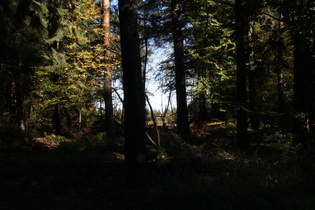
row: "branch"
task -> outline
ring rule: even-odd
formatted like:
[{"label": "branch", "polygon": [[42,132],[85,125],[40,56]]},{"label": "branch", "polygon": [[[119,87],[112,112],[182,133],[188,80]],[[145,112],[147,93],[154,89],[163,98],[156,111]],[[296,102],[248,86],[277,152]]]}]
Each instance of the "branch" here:
[{"label": "branch", "polygon": [[152,144],[156,146],[158,148],[157,144],[156,144],[152,138],[151,138],[147,132],[145,132],[146,135]]},{"label": "branch", "polygon": [[154,123],[154,125],[157,135],[157,147],[160,147],[160,133],[158,129],[154,114],[153,109],[151,105],[148,97],[146,93],[145,92],[145,97],[149,106],[151,114],[151,117]]},{"label": "branch", "polygon": [[115,88],[112,88],[117,95],[123,105],[124,105],[124,101],[118,92]]},{"label": "branch", "polygon": [[262,14],[270,17],[276,20],[281,21],[283,21],[281,19],[273,16],[273,15],[263,12],[262,13]]}]

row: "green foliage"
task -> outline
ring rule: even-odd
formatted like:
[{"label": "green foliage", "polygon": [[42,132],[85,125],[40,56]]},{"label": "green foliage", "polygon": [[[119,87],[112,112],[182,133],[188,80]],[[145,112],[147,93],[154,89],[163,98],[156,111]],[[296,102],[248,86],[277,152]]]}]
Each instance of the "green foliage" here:
[{"label": "green foliage", "polygon": [[25,122],[27,116],[27,107],[29,107],[31,103],[31,92],[34,88],[35,84],[34,74],[35,68],[46,63],[45,57],[46,53],[46,45],[44,37],[46,36],[46,32],[44,20],[45,12],[42,8],[42,4],[35,1],[29,1],[13,0],[2,2],[0,9],[0,52],[0,74],[1,82],[0,95],[2,99],[0,103],[0,114],[1,116],[5,114],[7,118],[1,120],[6,120],[7,123],[15,123],[17,118],[21,122]]},{"label": "green foliage", "polygon": [[271,134],[264,135],[263,140],[263,142],[268,144],[269,143],[275,144],[276,147],[279,147],[284,146],[285,149],[288,145],[292,145],[292,141],[293,135],[290,133],[285,133],[281,131],[277,131]]},{"label": "green foliage", "polygon": [[[189,20],[192,25],[193,26],[189,29],[193,38],[190,43],[189,48],[189,68],[194,76],[194,86],[192,89],[192,94],[196,96],[190,105],[192,114],[197,113],[197,118],[206,118],[204,109],[208,109],[211,117],[219,117],[230,113],[225,113],[225,110],[230,110],[234,99],[233,94],[235,87],[235,65],[234,58],[235,44],[231,36],[233,31],[227,23],[230,13],[230,7],[213,1],[194,1],[187,3],[188,5]],[[196,107],[200,103],[204,103],[204,108]]]},{"label": "green foliage", "polygon": [[107,146],[109,145],[108,139],[106,137],[106,132],[96,132],[98,133],[93,133],[84,135],[82,138],[84,139],[92,145],[97,146],[95,147],[99,147],[103,149]]},{"label": "green foliage", "polygon": [[[49,65],[38,68],[36,72],[37,86],[35,93],[42,103],[34,108],[33,114],[42,121],[42,124],[48,125],[54,125],[49,118],[55,110],[57,104],[59,108],[58,116],[63,129],[71,133],[75,130],[80,130],[83,124],[91,123],[91,119],[95,111],[93,94],[98,90],[99,81],[97,81],[99,75],[103,64],[101,64],[103,57],[101,54],[102,48],[97,42],[102,39],[99,27],[101,24],[94,21],[101,16],[100,7],[92,1],[86,0],[79,5],[72,1],[66,4],[60,4],[57,2],[49,2],[47,6],[49,10],[54,12],[48,17],[50,36],[47,40],[50,45],[51,52],[46,58],[51,61]],[[67,121],[67,123],[62,123],[62,121]]]},{"label": "green foliage", "polygon": [[295,156],[295,158],[298,158],[294,155],[296,155],[300,149],[299,147],[295,147],[292,143],[293,135],[292,133],[285,133],[281,131],[277,131],[272,133],[267,133],[263,135],[262,140],[261,146],[264,147],[269,147],[277,151],[274,155],[276,156],[272,156],[271,154],[270,158],[279,158],[279,161],[287,162],[291,159],[292,161],[293,157],[292,156]]},{"label": "green foliage", "polygon": [[86,145],[85,144],[81,142],[67,141],[61,141],[59,144],[58,148],[59,152],[67,154],[78,154],[82,152],[86,149]]},{"label": "green foliage", "polygon": [[59,135],[52,134],[50,135],[45,136],[47,137],[53,141],[58,142],[66,141],[66,137]]}]

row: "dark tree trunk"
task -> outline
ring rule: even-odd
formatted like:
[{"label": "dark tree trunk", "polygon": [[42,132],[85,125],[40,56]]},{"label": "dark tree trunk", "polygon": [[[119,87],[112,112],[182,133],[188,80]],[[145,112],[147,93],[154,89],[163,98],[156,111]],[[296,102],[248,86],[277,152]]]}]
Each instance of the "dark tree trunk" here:
[{"label": "dark tree trunk", "polygon": [[16,83],[16,117],[17,123],[19,130],[24,131],[25,131],[24,111],[24,102],[22,88],[20,83],[16,82],[15,85]]},{"label": "dark tree trunk", "polygon": [[203,121],[208,120],[209,118],[208,111],[206,105],[207,101],[206,103],[206,95],[204,93],[200,93],[199,96],[199,116],[198,118]]},{"label": "dark tree trunk", "polygon": [[[54,134],[59,135],[61,135],[61,126],[60,111],[58,102],[53,106],[52,123],[52,127]],[[51,79],[54,84],[57,84],[60,76],[57,74],[53,74]],[[57,92],[56,94],[58,94]]]},{"label": "dark tree trunk", "polygon": [[[314,101],[315,95],[315,72],[314,68],[315,64],[315,56],[314,58],[315,50],[315,44],[314,39],[312,45],[305,45],[307,46],[306,51],[306,56],[305,54],[306,60],[306,67],[308,71],[307,77],[308,81],[308,109],[308,123],[309,141],[310,145],[314,147],[315,145],[315,124],[314,126],[315,121],[314,117],[315,99]],[[314,33],[313,34],[313,38],[314,38],[315,38]],[[312,25],[314,26],[314,22]]]},{"label": "dark tree trunk", "polygon": [[[104,92],[105,112],[106,136],[109,141],[110,141],[114,138],[116,133],[115,130],[113,112],[112,88],[112,75],[111,66],[107,65],[104,76]],[[106,64],[109,64],[110,60],[109,58],[110,56],[110,4],[109,0],[104,0],[102,1],[103,11],[103,20],[102,25],[103,23],[104,36],[105,60]]]},{"label": "dark tree trunk", "polygon": [[277,61],[276,67],[277,79],[277,89],[278,107],[278,112],[279,118],[278,125],[280,128],[284,128],[286,123],[285,120],[285,116],[284,116],[286,112],[285,104],[285,100],[283,86],[283,77],[282,68],[283,62],[282,51],[282,47],[280,46],[278,46]]},{"label": "dark tree trunk", "polygon": [[[256,85],[256,68],[250,66],[248,70],[248,82],[249,96],[250,116],[250,122],[251,128],[255,130],[259,129],[260,121],[258,112],[257,108],[257,104],[256,100],[257,96]],[[248,50],[249,56],[246,56],[247,61],[245,62],[249,63],[250,60],[255,62],[255,60],[254,41],[252,37],[254,33],[254,31],[253,27],[250,27],[250,31],[248,34],[249,49]]]},{"label": "dark tree trunk", "polygon": [[183,40],[181,24],[180,15],[180,10],[181,4],[180,0],[171,0],[171,10],[172,20],[173,30],[172,28],[174,46],[175,64],[175,80],[177,107],[177,127],[179,135],[185,140],[188,141],[190,136],[190,133],[188,119],[188,115],[186,90],[185,73],[185,64],[184,57]]},{"label": "dark tree trunk", "polygon": [[281,14],[280,12],[279,17],[278,26],[279,40],[277,41],[276,64],[275,63],[277,78],[277,88],[278,108],[278,113],[279,117],[278,122],[278,127],[281,128],[285,128],[286,121],[285,118],[286,109],[285,104],[284,89],[283,78],[283,74],[282,72],[284,63],[283,56],[283,34],[281,31]]},{"label": "dark tree trunk", "polygon": [[309,109],[310,111],[309,102],[310,97],[309,94],[309,77],[310,73],[309,70],[310,66],[308,64],[310,60],[308,57],[313,55],[310,54],[312,53],[308,53],[308,49],[306,38],[297,32],[296,32],[294,36],[294,106],[295,114],[293,122],[293,134],[294,132],[293,144],[300,144],[305,145],[310,143],[309,140]]},{"label": "dark tree trunk", "polygon": [[59,110],[59,106],[60,105],[56,104],[54,106],[52,117],[52,126],[54,134],[59,135],[61,135],[61,126],[60,117]]},{"label": "dark tree trunk", "polygon": [[237,141],[240,148],[244,151],[248,151],[249,149],[248,135],[247,130],[248,126],[247,121],[247,102],[246,79],[246,61],[248,60],[246,50],[246,40],[248,40],[248,33],[249,27],[248,16],[244,10],[244,0],[235,0],[235,24],[236,46],[236,51],[237,73],[237,101],[238,105],[237,118]]},{"label": "dark tree trunk", "polygon": [[122,56],[123,78],[124,100],[125,113],[124,120],[124,142],[126,173],[127,183],[133,188],[140,189],[145,187],[146,183],[146,179],[145,166],[146,162],[145,149],[145,98],[144,87],[142,82],[140,50],[139,47],[140,43],[138,31],[136,7],[136,0],[119,0],[119,12],[120,26],[121,46]]},{"label": "dark tree trunk", "polygon": [[[111,75],[106,75],[104,79],[104,93],[105,111],[105,118],[106,136],[109,140],[110,141],[115,138],[115,132],[116,134],[114,123],[113,107],[112,98],[112,87],[111,83],[112,83]],[[105,74],[109,74],[109,71],[108,73]]]},{"label": "dark tree trunk", "polygon": [[[309,115],[308,119],[309,135],[309,137],[310,145],[314,147],[315,145],[315,132],[314,119],[315,121],[314,116],[314,99],[310,99],[312,98],[315,96],[311,97],[310,96],[308,103],[309,110],[308,117]],[[314,62],[313,63],[314,65]]]},{"label": "dark tree trunk", "polygon": [[255,130],[259,129],[260,121],[258,112],[257,107],[256,97],[257,95],[255,84],[255,80],[256,78],[255,74],[255,70],[250,70],[249,73],[249,90],[250,108],[250,120],[251,128]]}]

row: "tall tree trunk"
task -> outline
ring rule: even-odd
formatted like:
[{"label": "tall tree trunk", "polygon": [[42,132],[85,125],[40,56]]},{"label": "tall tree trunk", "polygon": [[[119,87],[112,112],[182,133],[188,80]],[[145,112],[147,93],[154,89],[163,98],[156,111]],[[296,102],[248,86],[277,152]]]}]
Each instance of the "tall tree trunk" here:
[{"label": "tall tree trunk", "polygon": [[203,121],[208,120],[209,118],[209,117],[206,105],[207,101],[206,99],[206,95],[204,93],[200,93],[199,96],[198,100],[199,102],[199,116],[198,118]]},{"label": "tall tree trunk", "polygon": [[283,86],[284,88],[283,80],[282,65],[283,67],[282,42],[281,44],[279,43],[277,47],[277,56],[276,60],[277,64],[276,65],[277,83],[277,89],[278,107],[278,112],[279,118],[278,125],[280,128],[284,128],[285,126],[285,120],[284,116],[286,112],[285,103],[284,91]]},{"label": "tall tree trunk", "polygon": [[277,42],[276,62],[275,67],[276,67],[277,81],[277,88],[278,108],[278,113],[279,117],[278,126],[280,128],[284,128],[286,123],[285,121],[285,117],[284,116],[286,112],[285,102],[284,91],[283,86],[284,88],[283,79],[283,75],[282,71],[284,62],[283,57],[283,34],[281,31],[281,13],[279,13],[278,27],[279,39]]},{"label": "tall tree trunk", "polygon": [[110,61],[109,56],[110,58],[110,5],[110,1],[108,0],[102,0],[103,12],[103,20],[102,24],[103,24],[104,35],[105,61],[107,65],[104,76],[104,92],[105,112],[106,128],[107,138],[110,140],[114,138],[115,136],[115,130],[113,113],[112,86],[112,74],[111,67],[108,65]]},{"label": "tall tree trunk", "polygon": [[[53,106],[52,122],[52,126],[53,132],[57,135],[61,135],[61,123],[60,114],[60,110],[58,102]],[[52,82],[55,84],[57,84],[60,76],[57,74],[53,73],[52,78]],[[59,93],[54,93],[57,94]]]},{"label": "tall tree trunk", "polygon": [[313,5],[313,1],[305,1],[298,1],[294,4],[291,4],[288,8],[292,10],[286,14],[288,18],[290,18],[288,23],[291,27],[292,36],[294,44],[294,88],[293,105],[294,109],[293,128],[293,144],[300,144],[306,146],[310,146],[311,140],[310,131],[314,130],[313,113],[314,103],[312,100],[311,78],[314,71],[314,40],[311,38],[314,38],[314,21],[312,21],[313,11],[310,9]]},{"label": "tall tree trunk", "polygon": [[315,33],[313,33],[313,42],[309,49],[307,59],[308,57],[308,61],[309,77],[308,75],[309,83],[309,97],[308,101],[309,113],[309,126],[310,140],[311,146],[315,146],[315,101],[314,96],[315,98],[315,72],[314,68],[315,64],[315,56],[314,58],[315,50],[315,41],[314,43],[315,37]]},{"label": "tall tree trunk", "polygon": [[257,96],[256,92],[255,79],[255,70],[250,70],[249,73],[248,79],[249,81],[249,90],[250,108],[250,120],[251,128],[255,130],[259,129],[260,122],[257,107],[256,96]]},{"label": "tall tree trunk", "polygon": [[58,103],[54,105],[54,107],[52,117],[52,126],[54,134],[59,135],[61,134],[61,124],[60,120],[59,107]]},{"label": "tall tree trunk", "polygon": [[[257,96],[256,85],[256,69],[251,66],[249,67],[248,76],[248,82],[249,96],[250,116],[250,120],[251,128],[256,130],[259,129],[260,121],[257,108],[257,104],[256,100]],[[248,61],[245,61],[251,63],[250,60],[255,62],[255,60],[254,41],[252,36],[254,32],[253,27],[250,27],[250,32],[248,33],[249,43],[249,56],[246,56],[246,60],[248,57]]]},{"label": "tall tree trunk", "polygon": [[248,60],[245,46],[246,44],[245,40],[248,40],[248,36],[247,38],[249,27],[248,16],[244,10],[244,0],[235,0],[235,24],[236,46],[236,52],[237,74],[237,101],[238,105],[237,118],[237,140],[239,147],[244,151],[249,151],[249,146],[247,128],[248,128],[247,121],[247,102],[246,79],[246,61]]},{"label": "tall tree trunk", "polygon": [[309,143],[309,135],[308,137],[309,129],[308,131],[309,125],[308,123],[309,119],[309,93],[308,89],[309,83],[309,78],[308,59],[309,53],[306,52],[308,48],[306,38],[302,36],[299,32],[295,32],[294,39],[294,99],[294,103],[295,115],[293,123],[293,134],[294,132],[293,144],[302,144],[304,145]]},{"label": "tall tree trunk", "polygon": [[186,93],[185,70],[185,66],[183,44],[183,39],[182,32],[180,15],[181,9],[180,10],[181,4],[181,0],[171,0],[171,10],[172,20],[173,30],[172,28],[174,46],[175,64],[175,81],[177,105],[177,127],[179,135],[185,140],[189,140],[190,134],[188,119],[187,98]]},{"label": "tall tree trunk", "polygon": [[124,118],[124,142],[126,173],[127,183],[133,188],[140,189],[145,187],[146,183],[146,171],[145,166],[146,162],[145,149],[145,97],[144,86],[142,82],[140,48],[139,50],[140,43],[138,30],[136,6],[136,0],[119,0],[119,13],[120,25],[121,47],[122,56],[123,78],[124,100],[125,113]]},{"label": "tall tree trunk", "polygon": [[[200,120],[204,121],[209,119],[209,114],[207,108],[207,102],[206,95],[204,91],[201,91],[196,99],[198,100],[198,108],[196,105],[196,113],[195,115],[197,116],[198,120]],[[207,77],[205,71],[200,71],[199,73],[198,71],[197,87],[201,86],[202,88],[203,84],[201,78]]]},{"label": "tall tree trunk", "polygon": [[13,102],[15,110],[16,119],[16,123],[20,131],[25,131],[24,114],[24,100],[22,87],[20,83],[21,82],[15,81],[17,82],[13,82],[12,86],[13,90],[12,91],[14,99]]},{"label": "tall tree trunk", "polygon": [[[59,101],[57,101],[55,105],[53,107],[52,120],[52,126],[53,132],[57,135],[61,135],[61,125],[60,112]],[[60,74],[56,72],[53,72],[51,76],[51,80],[53,84],[57,85],[60,79]],[[54,43],[53,41],[52,48],[54,48],[55,50],[59,50],[59,41],[55,41]],[[58,92],[54,92],[52,97],[58,96],[59,94]]]}]

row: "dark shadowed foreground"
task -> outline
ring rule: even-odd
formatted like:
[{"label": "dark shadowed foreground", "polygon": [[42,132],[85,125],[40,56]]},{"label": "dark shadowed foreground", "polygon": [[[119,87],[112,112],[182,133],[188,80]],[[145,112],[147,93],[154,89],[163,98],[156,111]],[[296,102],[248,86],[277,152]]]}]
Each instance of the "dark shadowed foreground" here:
[{"label": "dark shadowed foreground", "polygon": [[[0,210],[20,209],[156,209],[315,209],[314,179],[315,175],[315,155],[308,152],[301,153],[299,148],[293,147],[284,141],[290,141],[290,136],[279,132],[269,131],[260,131],[256,133],[251,133],[251,138],[257,140],[253,147],[251,155],[244,155],[232,149],[235,137],[226,130],[215,130],[213,135],[195,139],[198,145],[192,145],[182,142],[179,137],[169,131],[161,133],[162,147],[159,154],[159,158],[153,159],[148,163],[148,172],[150,176],[150,189],[144,192],[132,191],[125,187],[125,175],[122,148],[122,140],[118,140],[110,147],[101,143],[93,144],[87,140],[93,137],[85,137],[78,140],[72,140],[56,136],[50,136],[26,142],[21,146],[9,149],[2,147],[0,155]],[[148,157],[154,153],[154,149],[148,147]]]}]

